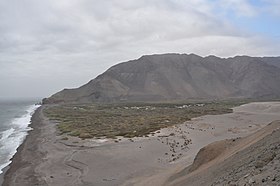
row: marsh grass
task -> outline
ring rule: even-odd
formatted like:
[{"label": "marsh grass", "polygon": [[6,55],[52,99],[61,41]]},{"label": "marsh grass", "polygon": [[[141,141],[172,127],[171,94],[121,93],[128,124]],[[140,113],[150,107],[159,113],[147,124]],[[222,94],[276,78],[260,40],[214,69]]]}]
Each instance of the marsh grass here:
[{"label": "marsh grass", "polygon": [[66,134],[72,136],[77,136],[83,139],[88,138],[99,137],[116,138],[117,136],[121,136],[129,138],[144,136],[163,128],[179,124],[198,116],[210,114],[220,114],[232,112],[232,107],[242,104],[241,102],[212,102],[203,104],[199,103],[180,104],[170,103],[130,103],[98,105],[97,104],[69,105],[64,105],[56,106],[44,109],[44,114],[51,120],[58,122],[58,128],[61,134]]}]

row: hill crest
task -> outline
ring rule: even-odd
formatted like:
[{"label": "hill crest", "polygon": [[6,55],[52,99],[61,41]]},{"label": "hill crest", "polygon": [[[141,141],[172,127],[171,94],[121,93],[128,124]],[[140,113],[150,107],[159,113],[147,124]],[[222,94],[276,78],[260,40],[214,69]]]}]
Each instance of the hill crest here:
[{"label": "hill crest", "polygon": [[230,58],[221,58],[214,56],[203,57],[193,54],[172,54],[145,55],[137,59],[117,64],[111,67],[105,72],[81,87],[74,89],[65,89],[43,100],[43,103],[65,103],[76,102],[83,103],[92,102],[151,101],[167,101],[197,99],[217,99],[240,98],[280,98],[280,66],[280,57],[260,57],[238,56]]}]

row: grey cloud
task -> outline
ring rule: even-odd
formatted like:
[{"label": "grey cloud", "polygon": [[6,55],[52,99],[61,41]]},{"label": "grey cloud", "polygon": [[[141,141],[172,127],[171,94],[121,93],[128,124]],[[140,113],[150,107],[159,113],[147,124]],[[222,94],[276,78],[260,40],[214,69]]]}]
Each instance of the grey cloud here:
[{"label": "grey cloud", "polygon": [[10,0],[0,2],[0,85],[5,91],[0,91],[0,96],[16,96],[20,93],[24,96],[48,96],[58,90],[67,87],[75,87],[90,80],[114,64],[139,57],[146,54],[171,52],[184,53],[196,53],[203,56],[211,54],[222,56],[232,56],[237,54],[258,55],[275,55],[280,47],[267,42],[265,38],[253,37],[232,25],[215,11],[218,1],[198,0],[108,0],[104,1],[90,0],[71,1],[67,0],[48,0],[44,1],[30,0]]}]

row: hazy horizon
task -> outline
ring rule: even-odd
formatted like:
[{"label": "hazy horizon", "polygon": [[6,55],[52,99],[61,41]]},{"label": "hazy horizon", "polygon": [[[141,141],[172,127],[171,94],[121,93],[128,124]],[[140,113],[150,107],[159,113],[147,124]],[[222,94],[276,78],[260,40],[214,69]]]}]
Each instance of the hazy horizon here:
[{"label": "hazy horizon", "polygon": [[221,57],[232,57],[237,55],[260,56],[280,56],[280,2],[276,0],[213,0],[192,0],[188,1],[176,0],[119,0],[97,1],[83,0],[70,2],[66,0],[57,1],[51,0],[41,1],[27,0],[0,1],[0,83],[0,98],[4,99],[20,97],[39,98],[47,97],[62,89],[78,87],[94,78],[114,64],[138,58],[143,55],[169,53],[194,53],[201,56],[215,55]]}]

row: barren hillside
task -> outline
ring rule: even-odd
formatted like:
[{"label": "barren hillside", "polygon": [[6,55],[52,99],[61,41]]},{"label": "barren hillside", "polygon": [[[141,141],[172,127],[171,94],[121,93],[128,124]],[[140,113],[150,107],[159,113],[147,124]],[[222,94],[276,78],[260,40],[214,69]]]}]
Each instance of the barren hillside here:
[{"label": "barren hillside", "polygon": [[165,54],[159,55],[142,56],[138,59],[118,64],[110,68],[105,72],[81,87],[74,89],[65,89],[44,100],[44,103],[75,102],[108,102],[131,101],[167,101],[193,99],[213,99],[236,98],[280,98],[280,67],[279,69],[280,58],[259,58],[255,57],[239,56],[232,58],[219,58],[214,56],[202,57],[193,54]]},{"label": "barren hillside", "polygon": [[275,121],[248,137],[230,140],[215,142],[201,149],[195,159],[194,163],[189,167],[170,177],[169,182],[165,185],[182,186],[194,186],[203,185],[207,186],[226,185],[279,185],[280,179],[280,162],[280,121]]}]

